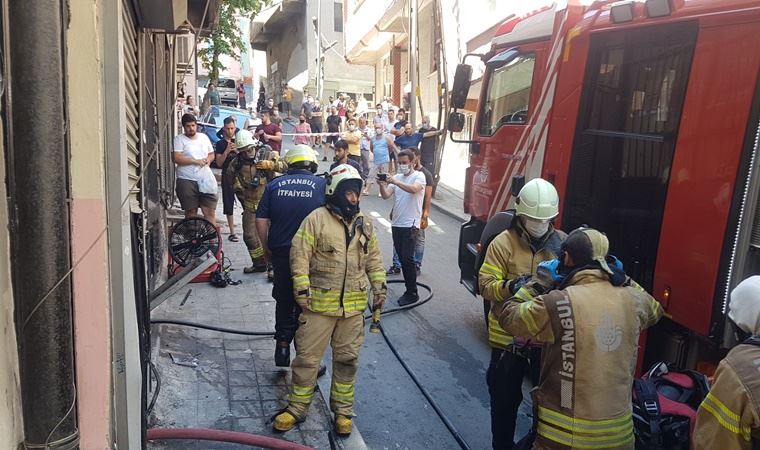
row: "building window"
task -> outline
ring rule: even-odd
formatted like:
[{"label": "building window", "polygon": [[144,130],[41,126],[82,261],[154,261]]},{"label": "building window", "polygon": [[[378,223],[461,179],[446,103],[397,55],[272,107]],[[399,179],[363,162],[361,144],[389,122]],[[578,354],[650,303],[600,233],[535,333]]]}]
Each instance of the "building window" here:
[{"label": "building window", "polygon": [[334,31],[339,33],[343,33],[343,7],[342,3],[336,2],[334,5]]}]

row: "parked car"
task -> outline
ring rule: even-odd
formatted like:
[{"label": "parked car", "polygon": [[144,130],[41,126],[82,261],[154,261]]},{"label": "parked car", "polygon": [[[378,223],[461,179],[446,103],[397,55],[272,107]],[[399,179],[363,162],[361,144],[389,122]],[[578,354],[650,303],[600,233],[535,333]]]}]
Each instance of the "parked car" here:
[{"label": "parked car", "polygon": [[232,105],[233,107],[238,105],[237,85],[234,79],[228,78],[219,78],[216,86],[220,96],[220,100],[223,105]]},{"label": "parked car", "polygon": [[237,128],[242,129],[245,125],[247,120],[251,119],[250,113],[245,110],[224,106],[211,106],[207,112],[203,115],[199,121],[204,124],[210,125],[203,125],[199,124],[200,131],[207,135],[214,145],[220,139],[216,133],[223,127],[224,119],[230,116],[235,117]]}]

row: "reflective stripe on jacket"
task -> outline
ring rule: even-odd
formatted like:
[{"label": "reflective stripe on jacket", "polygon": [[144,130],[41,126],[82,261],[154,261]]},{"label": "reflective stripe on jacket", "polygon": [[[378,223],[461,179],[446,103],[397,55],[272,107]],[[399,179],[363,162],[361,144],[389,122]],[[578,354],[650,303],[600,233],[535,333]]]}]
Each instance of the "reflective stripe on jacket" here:
[{"label": "reflective stripe on jacket", "polygon": [[[498,302],[503,302],[511,296],[508,287],[508,282],[514,278],[524,275],[535,275],[537,266],[541,262],[557,258],[561,242],[567,237],[562,231],[552,229],[547,237],[542,243],[542,247],[537,249],[532,248],[528,235],[519,224],[495,237],[487,249],[484,261],[479,271],[478,278],[479,290],[483,298],[493,303]],[[494,315],[489,313],[488,323],[489,337],[489,344],[496,348],[505,348],[513,342],[512,336],[506,333],[499,325]]]},{"label": "reflective stripe on jacket", "polygon": [[386,279],[377,239],[371,221],[361,213],[357,214],[351,222],[347,223],[323,206],[315,210],[306,217],[293,238],[290,256],[291,269],[296,299],[302,307],[308,308],[312,312],[336,316],[343,315],[347,317],[359,314],[367,307],[368,285],[371,286],[373,295],[384,299],[386,294]]},{"label": "reflective stripe on jacket", "polygon": [[760,346],[741,344],[731,350],[718,367],[711,390],[698,409],[695,429],[693,437],[693,449],[698,450],[707,449],[734,450],[747,450],[758,447],[760,440]]},{"label": "reflective stripe on jacket", "polygon": [[567,288],[561,291],[555,290],[531,300],[516,299],[494,304],[492,311],[506,332],[543,342],[540,382],[534,394],[534,404],[537,409],[537,431],[536,448],[543,449],[634,449],[631,394],[640,331],[656,323],[663,314],[660,304],[644,291],[634,286],[613,287],[604,271],[588,268],[573,275]]},{"label": "reflective stripe on jacket", "polygon": [[[277,172],[281,173],[287,171],[287,165],[284,160],[279,158],[279,153],[272,151],[268,151],[262,154],[260,160],[269,160],[273,162],[274,166],[272,170],[260,170],[255,167],[255,162],[260,159],[251,159],[247,157],[256,151],[252,150],[248,152],[241,152],[237,153],[223,173],[224,179],[229,179],[232,187],[244,209],[251,210],[255,212],[268,182],[272,180]],[[255,188],[251,183],[258,174],[260,178]]]}]

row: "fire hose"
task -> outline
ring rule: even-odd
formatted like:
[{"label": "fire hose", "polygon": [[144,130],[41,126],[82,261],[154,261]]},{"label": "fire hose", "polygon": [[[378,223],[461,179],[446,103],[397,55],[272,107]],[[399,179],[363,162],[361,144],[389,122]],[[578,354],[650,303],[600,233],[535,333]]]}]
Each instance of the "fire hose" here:
[{"label": "fire hose", "polygon": [[[304,449],[309,448],[288,441],[245,433],[203,429],[192,429],[151,429],[147,431],[148,440],[165,439],[185,439],[208,440],[254,445],[270,449]],[[406,363],[390,340],[379,322],[379,318],[376,313],[365,317],[372,320],[370,330],[374,332],[380,332],[389,348],[416,386],[432,407],[434,411],[462,450],[471,450],[469,446],[413,371]],[[162,319],[151,319],[150,324],[169,324],[221,332],[225,333],[252,336],[274,336],[274,332],[232,329],[194,322],[178,320]],[[421,300],[409,305],[392,308],[382,311],[382,316],[416,308],[430,301],[434,294],[430,286],[418,282],[417,285],[428,292],[427,296]],[[387,283],[403,283],[403,280],[391,280]]]}]

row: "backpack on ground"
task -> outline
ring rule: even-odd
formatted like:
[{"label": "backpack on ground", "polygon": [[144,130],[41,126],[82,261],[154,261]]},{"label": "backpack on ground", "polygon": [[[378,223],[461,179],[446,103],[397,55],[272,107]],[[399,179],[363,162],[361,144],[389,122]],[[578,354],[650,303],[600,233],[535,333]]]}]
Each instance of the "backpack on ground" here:
[{"label": "backpack on ground", "polygon": [[695,425],[697,409],[709,391],[708,381],[706,375],[690,370],[679,370],[661,362],[656,364],[640,379],[634,379],[632,398],[636,450],[688,450],[690,446],[690,438]]}]

